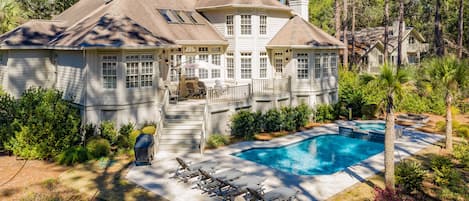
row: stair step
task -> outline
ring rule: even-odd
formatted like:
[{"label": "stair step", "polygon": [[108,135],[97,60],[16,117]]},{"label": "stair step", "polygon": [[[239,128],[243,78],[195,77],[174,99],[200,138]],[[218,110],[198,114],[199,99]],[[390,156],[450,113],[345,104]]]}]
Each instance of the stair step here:
[{"label": "stair step", "polygon": [[174,125],[172,124],[177,125],[202,125],[203,123],[203,121],[201,120],[191,120],[175,119],[165,119],[164,124],[165,125]]},{"label": "stair step", "polygon": [[204,112],[204,106],[194,105],[169,105],[171,106],[167,107],[166,111],[187,111],[200,112]]},{"label": "stair step", "polygon": [[200,135],[164,135],[164,137],[162,136],[160,137],[160,141],[163,140],[197,140],[195,141],[199,142],[201,137]]},{"label": "stair step", "polygon": [[167,110],[166,113],[166,115],[193,115],[200,116],[204,115],[204,111],[183,111],[175,110],[177,111]]},{"label": "stair step", "polygon": [[175,123],[167,123],[163,125],[163,129],[169,129],[167,130],[177,129],[175,130],[182,129],[190,129],[188,130],[200,129],[198,130],[202,129],[202,123],[193,124]]},{"label": "stair step", "polygon": [[201,129],[173,129],[163,128],[163,133],[161,137],[164,137],[166,135],[200,135],[201,131],[202,133]]},{"label": "stair step", "polygon": [[160,145],[170,145],[177,146],[182,145],[180,146],[191,145],[196,145],[198,146],[200,142],[200,140],[196,139],[160,139]]},{"label": "stair step", "polygon": [[159,150],[159,151],[164,152],[171,152],[175,153],[184,152],[184,153],[197,152],[199,151],[199,146],[197,145],[183,146],[165,145],[160,145]]},{"label": "stair step", "polygon": [[204,115],[165,115],[165,119],[169,120],[173,119],[178,120],[197,120],[202,121],[204,117],[202,116]]}]

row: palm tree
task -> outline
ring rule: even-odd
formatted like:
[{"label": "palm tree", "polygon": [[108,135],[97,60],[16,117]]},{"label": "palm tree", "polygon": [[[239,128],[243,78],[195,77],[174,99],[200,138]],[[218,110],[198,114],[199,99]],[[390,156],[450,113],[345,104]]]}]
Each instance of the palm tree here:
[{"label": "palm tree", "polygon": [[394,190],[395,186],[394,171],[394,152],[395,130],[394,107],[394,99],[395,95],[402,96],[404,89],[405,84],[409,82],[409,75],[407,71],[402,69],[394,68],[385,64],[381,69],[378,79],[380,87],[386,92],[386,96],[385,100],[386,106],[386,119],[385,142],[385,183],[387,188]]},{"label": "palm tree", "polygon": [[453,56],[449,56],[441,58],[435,58],[429,61],[427,71],[428,77],[436,87],[442,87],[445,92],[446,116],[446,130],[445,128],[446,140],[445,147],[450,153],[452,150],[452,116],[451,109],[454,96],[463,89],[466,88],[469,83],[468,77],[469,75],[469,70],[467,69],[466,62],[459,60]]},{"label": "palm tree", "polygon": [[400,68],[402,65],[402,45],[403,31],[404,11],[404,0],[399,0],[399,25],[398,32],[399,30],[398,37],[398,47],[397,64],[397,68]]}]

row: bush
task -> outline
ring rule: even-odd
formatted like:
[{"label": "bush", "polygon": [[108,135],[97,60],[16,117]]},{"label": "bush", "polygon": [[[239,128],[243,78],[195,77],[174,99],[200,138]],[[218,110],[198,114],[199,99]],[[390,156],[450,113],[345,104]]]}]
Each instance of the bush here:
[{"label": "bush", "polygon": [[469,139],[469,125],[465,124],[461,125],[460,124],[459,128],[456,129],[456,134],[460,137],[461,137]]},{"label": "bush", "polygon": [[319,105],[318,105],[314,113],[315,119],[318,122],[324,122],[329,121],[337,119],[336,118],[334,111],[334,109],[331,105],[325,104],[321,104]]},{"label": "bush", "polygon": [[277,132],[281,130],[282,130],[284,121],[285,119],[284,115],[279,110],[275,109],[271,109],[265,113],[263,117],[264,121],[264,128],[266,132]]},{"label": "bush", "polygon": [[139,130],[135,130],[131,132],[129,138],[130,148],[133,148],[136,142],[137,137],[141,134],[141,131]]},{"label": "bush", "polygon": [[209,138],[207,142],[208,147],[213,148],[215,148],[229,144],[229,137],[221,134],[212,134]]},{"label": "bush", "polygon": [[296,115],[295,118],[296,128],[298,129],[305,126],[309,123],[309,119],[312,113],[312,112],[311,108],[307,105],[303,103],[295,107],[295,111]]},{"label": "bush", "polygon": [[400,190],[392,190],[388,188],[384,189],[378,188],[380,187],[376,187],[374,188],[375,192],[375,201],[403,201],[404,199],[402,195],[399,191]]},{"label": "bush", "polygon": [[434,172],[434,181],[437,185],[442,186],[447,186],[451,188],[460,184],[461,178],[460,174],[452,167],[454,166],[452,162],[449,158],[442,156],[436,156],[432,158],[431,163],[431,168]]},{"label": "bush", "polygon": [[[444,121],[440,121],[436,122],[436,129],[441,132],[445,132],[446,128],[446,122]],[[452,125],[453,129],[453,131],[458,131],[456,130],[460,129],[461,124],[457,121],[453,119]]]},{"label": "bush", "polygon": [[117,138],[117,146],[120,148],[129,148],[133,145],[130,142],[130,135],[131,133],[134,129],[134,125],[133,123],[129,123],[124,125],[119,129],[119,135]]},{"label": "bush", "polygon": [[395,175],[396,173],[396,182],[398,186],[402,187],[405,192],[409,193],[415,190],[420,190],[422,186],[422,183],[424,179],[426,172],[423,168],[420,163],[413,161],[404,161],[397,165]]},{"label": "bush", "polygon": [[16,130],[13,125],[13,123],[16,117],[17,103],[13,97],[6,93],[3,93],[1,89],[0,92],[0,151],[4,149],[4,142],[8,142],[11,137],[14,137],[14,131]]},{"label": "bush", "polygon": [[91,138],[95,136],[96,131],[97,127],[95,124],[89,123],[87,124],[86,124],[81,127],[82,143],[87,144],[85,143],[91,139]]},{"label": "bush", "polygon": [[111,147],[109,141],[106,139],[101,138],[97,138],[89,141],[86,147],[91,155],[92,156],[95,158],[98,158],[107,156],[111,153],[110,152]]},{"label": "bush", "polygon": [[62,165],[66,165],[70,166],[78,163],[82,163],[88,161],[91,157],[91,156],[87,149],[83,147],[79,146],[75,147],[73,147],[68,149],[57,156],[56,161],[60,164]]},{"label": "bush", "polygon": [[282,107],[281,110],[282,115],[284,118],[282,128],[287,131],[295,131],[297,127],[296,126],[296,121],[295,123],[296,116],[295,109],[291,107]]},{"label": "bush", "polygon": [[147,126],[143,128],[141,129],[143,130],[141,130],[143,134],[147,134],[151,135],[155,134],[156,130],[156,126]]},{"label": "bush", "polygon": [[118,132],[117,131],[113,122],[109,121],[102,121],[100,125],[100,136],[103,138],[108,140],[111,144],[115,144],[117,141]]},{"label": "bush", "polygon": [[258,132],[260,131],[260,129],[257,124],[258,120],[256,120],[257,114],[249,111],[239,111],[239,112],[233,115],[232,117],[231,130],[231,134],[236,137],[245,138],[243,139],[249,140],[253,139],[254,135]]},{"label": "bush", "polygon": [[451,159],[443,156],[435,156],[431,159],[430,166],[431,164],[431,169],[441,169],[443,167],[451,167],[453,166],[453,162],[452,164]]},{"label": "bush", "polygon": [[469,143],[465,142],[466,143],[463,143],[455,145],[453,153],[454,158],[458,160],[460,163],[466,167],[469,167]]}]

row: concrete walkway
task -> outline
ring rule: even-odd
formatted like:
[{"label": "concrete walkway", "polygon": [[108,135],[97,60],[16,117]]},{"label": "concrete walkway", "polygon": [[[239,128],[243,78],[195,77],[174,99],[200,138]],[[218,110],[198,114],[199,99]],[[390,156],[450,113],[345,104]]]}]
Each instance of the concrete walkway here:
[{"label": "concrete walkway", "polygon": [[[178,165],[175,159],[178,156],[186,160],[194,162],[208,160],[220,161],[220,170],[230,168],[234,168],[245,172],[249,174],[260,176],[267,178],[264,184],[267,191],[274,188],[283,186],[295,189],[300,190],[299,200],[325,200],[351,186],[359,182],[363,181],[379,172],[384,170],[384,152],[373,156],[363,161],[344,170],[331,175],[307,176],[299,176],[283,172],[252,162],[232,156],[231,154],[247,149],[259,147],[276,147],[291,144],[315,136],[327,134],[337,134],[339,128],[334,124],[329,125],[298,133],[266,142],[257,141],[243,142],[235,144],[222,148],[214,150],[208,150],[203,156],[199,154],[160,154],[152,166],[132,167],[127,176],[127,179],[145,188],[170,200],[178,200],[182,201],[195,200],[214,200],[214,198],[209,197],[189,183],[181,183],[171,178]],[[406,131],[403,137],[396,141],[395,161],[399,161],[444,138],[444,136],[428,134],[416,131]],[[237,200],[243,200],[240,196]]]}]

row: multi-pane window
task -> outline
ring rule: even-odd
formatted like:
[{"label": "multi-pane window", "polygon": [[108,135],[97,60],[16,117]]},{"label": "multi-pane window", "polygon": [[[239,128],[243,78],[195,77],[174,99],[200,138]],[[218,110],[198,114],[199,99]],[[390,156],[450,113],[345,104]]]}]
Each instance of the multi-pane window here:
[{"label": "multi-pane window", "polygon": [[167,22],[168,23],[178,23],[178,21],[173,18],[170,13],[169,10],[162,9],[160,10],[159,11],[162,16]]},{"label": "multi-pane window", "polygon": [[267,16],[260,16],[259,32],[260,35],[266,35],[267,33]]},{"label": "multi-pane window", "polygon": [[149,87],[153,86],[153,76],[154,72],[153,68],[154,60],[153,55],[129,55],[125,57],[126,87],[127,88]]},{"label": "multi-pane window", "polygon": [[241,78],[244,79],[251,79],[252,77],[252,65],[251,61],[252,59],[251,57],[252,53],[248,52],[245,52],[241,53]]},{"label": "multi-pane window", "polygon": [[208,70],[203,68],[200,68],[199,71],[199,78],[202,79],[207,79],[208,77]]},{"label": "multi-pane window", "polygon": [[153,55],[142,55],[141,58],[141,68],[140,81],[141,87],[149,87],[153,86],[153,82],[154,68],[153,69],[154,60]]},{"label": "multi-pane window", "polygon": [[234,78],[234,57],[233,53],[227,53],[226,56],[226,65],[227,69],[226,70],[227,74],[227,78]]},{"label": "multi-pane window", "polygon": [[315,79],[320,79],[321,77],[321,55],[319,54],[315,54],[314,59],[315,63],[313,64],[315,65],[314,68]]},{"label": "multi-pane window", "polygon": [[186,16],[190,19],[193,24],[198,24],[198,22],[194,17],[192,12],[185,12]]},{"label": "multi-pane window", "polygon": [[172,10],[172,13],[174,17],[175,15],[179,23],[185,23],[185,21],[181,16],[179,12],[180,11]]},{"label": "multi-pane window", "polygon": [[138,88],[139,86],[139,56],[137,55],[130,55],[125,57],[126,60],[125,61],[126,71],[125,69],[126,75],[126,88]]},{"label": "multi-pane window", "polygon": [[189,56],[186,56],[186,63],[190,64],[194,64],[196,59],[195,60],[195,56],[193,55]]},{"label": "multi-pane window", "polygon": [[182,55],[171,55],[172,64],[171,68],[170,77],[171,81],[178,81],[178,70],[177,70],[180,66],[182,62]]},{"label": "multi-pane window", "polygon": [[410,38],[409,36],[409,44],[415,44],[415,39],[412,35]]},{"label": "multi-pane window", "polygon": [[221,77],[221,73],[220,69],[212,69],[211,72],[211,77],[214,78],[220,78]]},{"label": "multi-pane window", "polygon": [[283,71],[283,53],[281,52],[275,52],[274,55],[275,71],[278,73],[282,73]]},{"label": "multi-pane window", "polygon": [[337,57],[336,53],[332,53],[330,59],[330,64],[331,72],[333,76],[337,76],[338,74],[337,69],[338,68],[337,64],[338,66],[337,61]]},{"label": "multi-pane window", "polygon": [[102,73],[103,83],[103,87],[107,89],[113,89],[117,87],[117,63],[118,61],[117,56],[103,56],[102,59]]},{"label": "multi-pane window", "polygon": [[267,54],[266,52],[262,52],[260,53],[259,64],[260,68],[259,69],[259,74],[260,78],[266,78],[267,76],[267,63],[268,57],[267,59]]},{"label": "multi-pane window", "polygon": [[187,67],[186,69],[185,67],[185,73],[186,77],[195,77],[195,68],[191,67]]},{"label": "multi-pane window", "polygon": [[251,19],[251,15],[241,15],[241,35],[251,35],[252,31]]},{"label": "multi-pane window", "polygon": [[308,62],[309,64],[308,58],[308,54],[306,53],[301,53],[297,54],[297,78],[300,79],[308,79],[309,77],[309,67]]},{"label": "multi-pane window", "polygon": [[328,77],[329,77],[330,73],[329,75],[329,56],[328,54],[324,54],[322,58],[323,60],[322,66],[323,70],[323,78]]},{"label": "multi-pane window", "polygon": [[384,62],[384,56],[383,55],[379,55],[378,57],[378,61],[381,66]]},{"label": "multi-pane window", "polygon": [[208,51],[208,47],[200,47],[199,46],[198,51],[202,53],[207,53]]},{"label": "multi-pane window", "polygon": [[234,22],[233,24],[234,20],[233,15],[230,15],[226,16],[226,34],[231,36],[232,35],[234,34]]},{"label": "multi-pane window", "polygon": [[212,64],[217,65],[221,65],[221,55],[219,54],[212,54]]},{"label": "multi-pane window", "polygon": [[199,60],[202,61],[208,62],[209,61],[209,57],[208,54],[203,54],[199,55]]}]

